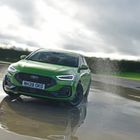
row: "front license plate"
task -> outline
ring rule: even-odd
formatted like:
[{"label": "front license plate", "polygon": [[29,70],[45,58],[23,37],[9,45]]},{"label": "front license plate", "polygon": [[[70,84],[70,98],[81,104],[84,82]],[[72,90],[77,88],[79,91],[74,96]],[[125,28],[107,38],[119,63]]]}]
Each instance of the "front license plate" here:
[{"label": "front license plate", "polygon": [[45,84],[39,83],[28,81],[23,81],[22,84],[22,86],[27,87],[38,89],[43,89],[41,90],[45,89]]}]

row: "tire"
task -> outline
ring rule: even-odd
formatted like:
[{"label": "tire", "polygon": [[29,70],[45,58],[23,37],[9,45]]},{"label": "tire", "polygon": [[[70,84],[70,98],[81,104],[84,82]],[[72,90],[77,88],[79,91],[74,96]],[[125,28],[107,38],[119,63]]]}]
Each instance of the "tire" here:
[{"label": "tire", "polygon": [[90,80],[87,91],[86,92],[84,96],[86,98],[88,98],[90,88],[91,82],[91,80]]},{"label": "tire", "polygon": [[83,99],[84,95],[83,97],[83,89],[81,84],[78,84],[76,91],[76,92],[75,96],[73,100],[69,102],[71,106],[76,106],[80,104]]}]

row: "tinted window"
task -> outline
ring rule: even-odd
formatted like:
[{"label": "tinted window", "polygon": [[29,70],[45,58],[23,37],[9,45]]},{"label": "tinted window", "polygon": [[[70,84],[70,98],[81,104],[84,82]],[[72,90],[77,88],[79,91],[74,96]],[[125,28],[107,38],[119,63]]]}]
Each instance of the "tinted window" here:
[{"label": "tinted window", "polygon": [[52,52],[38,52],[32,55],[27,58],[29,60],[41,62],[46,63],[61,65],[73,67],[78,67],[78,56],[74,56],[66,53]]}]

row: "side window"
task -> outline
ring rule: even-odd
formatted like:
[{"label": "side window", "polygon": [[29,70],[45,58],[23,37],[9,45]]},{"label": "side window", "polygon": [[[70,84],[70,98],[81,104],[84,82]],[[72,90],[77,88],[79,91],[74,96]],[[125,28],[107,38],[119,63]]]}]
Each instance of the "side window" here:
[{"label": "side window", "polygon": [[83,58],[82,60],[82,56],[81,55],[79,59],[80,61],[79,65],[83,65],[84,63]]}]

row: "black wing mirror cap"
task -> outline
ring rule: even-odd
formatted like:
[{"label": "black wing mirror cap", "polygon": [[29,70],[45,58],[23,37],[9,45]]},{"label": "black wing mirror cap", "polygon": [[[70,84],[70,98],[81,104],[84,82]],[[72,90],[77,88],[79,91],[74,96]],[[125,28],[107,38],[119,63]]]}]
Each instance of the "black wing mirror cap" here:
[{"label": "black wing mirror cap", "polygon": [[81,65],[80,67],[79,65],[78,72],[80,72],[80,70],[87,70],[88,68],[89,67],[85,65]]}]

